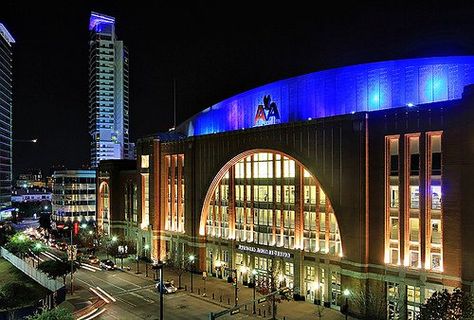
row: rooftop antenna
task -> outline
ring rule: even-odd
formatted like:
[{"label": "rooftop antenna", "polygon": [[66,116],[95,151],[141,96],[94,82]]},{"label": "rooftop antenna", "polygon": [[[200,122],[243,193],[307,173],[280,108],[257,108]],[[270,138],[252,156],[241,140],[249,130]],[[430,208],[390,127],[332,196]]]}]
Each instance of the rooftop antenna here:
[{"label": "rooftop antenna", "polygon": [[175,130],[176,126],[176,80],[177,79],[173,78],[173,126],[174,127],[170,128],[170,132],[171,131]]}]

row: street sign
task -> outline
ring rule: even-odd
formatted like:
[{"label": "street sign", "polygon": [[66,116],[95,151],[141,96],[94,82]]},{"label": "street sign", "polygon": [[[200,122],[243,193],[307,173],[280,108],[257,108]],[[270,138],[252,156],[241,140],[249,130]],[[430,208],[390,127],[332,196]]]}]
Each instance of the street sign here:
[{"label": "street sign", "polygon": [[264,296],[263,298],[259,298],[258,301],[258,303],[261,303],[266,301],[267,300]]},{"label": "street sign", "polygon": [[240,313],[240,308],[233,310],[229,313],[232,315],[234,315]]}]

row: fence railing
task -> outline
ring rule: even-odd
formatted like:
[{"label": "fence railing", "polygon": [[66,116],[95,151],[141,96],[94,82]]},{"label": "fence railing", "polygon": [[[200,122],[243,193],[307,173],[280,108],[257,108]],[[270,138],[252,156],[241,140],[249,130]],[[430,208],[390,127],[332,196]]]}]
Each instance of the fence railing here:
[{"label": "fence railing", "polygon": [[63,283],[57,280],[49,278],[46,274],[29,265],[28,263],[11,253],[6,249],[0,246],[0,255],[12,264],[17,268],[41,285],[51,291],[55,292],[61,289],[64,285]]}]

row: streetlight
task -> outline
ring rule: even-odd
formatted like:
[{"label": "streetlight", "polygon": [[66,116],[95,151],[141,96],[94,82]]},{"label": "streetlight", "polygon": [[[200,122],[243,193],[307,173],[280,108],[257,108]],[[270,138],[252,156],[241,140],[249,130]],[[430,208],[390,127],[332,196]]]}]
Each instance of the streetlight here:
[{"label": "streetlight", "polygon": [[[118,240],[117,236],[113,236],[111,240],[112,240],[113,244],[114,243]],[[114,255],[114,264],[116,264],[116,258],[117,252],[115,252]]]},{"label": "streetlight", "polygon": [[191,293],[193,293],[193,269],[195,258],[194,254],[189,256],[189,261],[191,265],[190,269],[191,277]]},{"label": "streetlight", "polygon": [[[39,264],[39,256],[38,256],[41,249],[42,247],[41,243],[37,242],[34,246],[35,251],[34,254],[35,254],[37,258],[37,267]],[[34,258],[33,256],[33,268],[34,266],[35,256]],[[36,255],[37,253],[38,255]]]},{"label": "streetlight", "polygon": [[253,279],[253,314],[256,314],[256,280],[257,270],[253,269],[252,271]]},{"label": "streetlight", "polygon": [[347,320],[348,316],[348,298],[350,294],[350,291],[346,288],[345,290],[344,288],[343,294],[345,297],[345,319]]},{"label": "streetlight", "polygon": [[163,311],[164,307],[163,298],[163,291],[164,287],[163,282],[163,262],[159,261],[158,262],[158,263],[152,267],[159,270],[159,280],[158,285],[160,296],[160,320],[163,320]]},{"label": "streetlight", "polygon": [[147,269],[148,261],[147,250],[149,249],[149,245],[147,244],[144,245],[145,257],[145,265],[146,271],[145,276],[148,277],[148,267]]}]

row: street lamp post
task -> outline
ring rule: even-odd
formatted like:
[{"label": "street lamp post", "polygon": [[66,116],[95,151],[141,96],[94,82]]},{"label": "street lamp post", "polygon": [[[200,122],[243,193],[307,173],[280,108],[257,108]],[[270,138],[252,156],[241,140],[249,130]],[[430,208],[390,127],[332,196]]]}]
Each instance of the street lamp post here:
[{"label": "street lamp post", "polygon": [[253,314],[256,314],[256,278],[257,272],[254,268],[254,270],[252,270],[253,280]]},{"label": "street lamp post", "polygon": [[191,293],[193,293],[193,269],[195,258],[194,254],[189,256],[190,267],[191,279],[190,277],[191,281]]},{"label": "street lamp post", "polygon": [[147,250],[149,249],[149,245],[147,244],[144,245],[145,257],[145,276],[148,277],[148,261]]},{"label": "street lamp post", "polygon": [[[112,239],[112,241],[115,245],[115,241],[116,243],[118,239],[117,236],[113,236]],[[116,264],[116,260],[117,252],[115,252],[114,255],[114,264]]]},{"label": "street lamp post", "polygon": [[160,301],[160,320],[163,320],[163,311],[164,307],[163,298],[163,287],[164,289],[163,282],[163,264],[160,260],[158,263],[159,273],[159,283]]},{"label": "street lamp post", "polygon": [[71,256],[70,258],[71,264],[70,263],[71,270],[71,279],[70,283],[71,287],[70,292],[71,290],[71,296],[73,293],[73,262],[74,264],[73,257],[73,252],[71,251],[75,250],[73,248],[73,229],[74,228],[70,227],[70,235],[71,253],[70,252]]},{"label": "street lamp post", "polygon": [[343,293],[345,297],[345,319],[347,320],[348,316],[348,310],[349,312],[348,307],[349,307],[348,304],[348,298],[350,294],[350,291],[347,289],[345,289]]},{"label": "street lamp post", "polygon": [[234,302],[234,306],[237,306],[238,302],[238,273],[237,269],[233,269],[233,270],[235,273],[235,287],[234,300],[235,298]]}]

